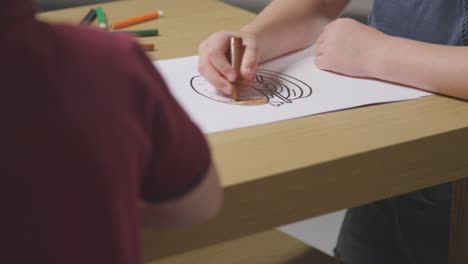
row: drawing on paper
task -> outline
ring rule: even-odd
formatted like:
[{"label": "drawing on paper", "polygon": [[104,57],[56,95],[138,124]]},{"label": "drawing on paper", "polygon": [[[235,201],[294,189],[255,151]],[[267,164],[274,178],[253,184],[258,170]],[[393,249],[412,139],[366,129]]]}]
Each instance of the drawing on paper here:
[{"label": "drawing on paper", "polygon": [[201,95],[207,98],[223,103],[241,105],[247,106],[268,104],[277,107],[287,104],[290,104],[299,99],[306,98],[312,95],[312,88],[305,83],[291,76],[278,72],[261,69],[257,69],[255,77],[250,87],[243,88],[240,92],[240,100],[236,101],[231,98],[226,96],[219,92],[213,87],[201,76],[196,76],[192,78],[190,82],[192,89]]}]

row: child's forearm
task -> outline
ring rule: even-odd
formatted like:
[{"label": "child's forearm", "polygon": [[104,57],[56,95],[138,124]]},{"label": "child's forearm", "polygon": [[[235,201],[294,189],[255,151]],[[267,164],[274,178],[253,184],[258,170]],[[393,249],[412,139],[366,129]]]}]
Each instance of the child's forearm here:
[{"label": "child's forearm", "polygon": [[298,49],[306,47],[312,44],[321,32],[324,26],[339,15],[349,0],[335,0],[331,1],[327,0],[274,0],[261,12],[253,22],[245,26],[241,31],[247,31],[255,34],[258,38],[260,61],[264,61]]},{"label": "child's forearm", "polygon": [[389,37],[389,41],[378,50],[374,55],[375,60],[371,64],[374,77],[385,80],[404,84],[429,91],[463,99],[468,101],[468,47],[458,47],[432,44],[400,38],[393,37]]}]

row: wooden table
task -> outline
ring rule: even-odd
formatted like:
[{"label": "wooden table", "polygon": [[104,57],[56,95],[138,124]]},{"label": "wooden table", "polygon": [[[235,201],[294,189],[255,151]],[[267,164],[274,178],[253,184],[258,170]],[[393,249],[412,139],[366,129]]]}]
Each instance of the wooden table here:
[{"label": "wooden table", "polygon": [[[225,193],[225,203],[219,217],[207,224],[186,230],[164,231],[149,229],[143,231],[144,260],[149,260],[211,245],[223,241],[235,239],[286,224],[338,210],[348,208],[446,182],[455,182],[454,195],[454,212],[451,241],[451,263],[467,263],[468,246],[465,238],[468,234],[466,197],[467,183],[462,178],[468,175],[468,104],[462,101],[439,96],[430,96],[409,101],[369,106],[211,134],[207,135],[219,170]],[[152,59],[167,59],[197,54],[198,44],[213,32],[223,30],[236,30],[254,18],[254,14],[214,0],[137,0],[102,4],[109,21],[141,13],[154,8],[163,9],[167,16],[132,28],[158,27],[161,36],[140,41],[155,41],[159,51],[148,53]],[[75,23],[83,17],[90,7],[75,8],[39,14],[40,19],[51,21],[62,21]]]}]

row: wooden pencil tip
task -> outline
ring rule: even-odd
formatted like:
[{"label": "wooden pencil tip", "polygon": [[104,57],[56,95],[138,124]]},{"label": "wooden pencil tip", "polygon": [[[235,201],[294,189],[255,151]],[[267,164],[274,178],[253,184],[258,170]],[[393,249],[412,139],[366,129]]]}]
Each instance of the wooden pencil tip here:
[{"label": "wooden pencil tip", "polygon": [[240,97],[239,99],[239,89],[237,85],[238,84],[233,84],[231,92],[231,98],[236,101],[239,101]]}]

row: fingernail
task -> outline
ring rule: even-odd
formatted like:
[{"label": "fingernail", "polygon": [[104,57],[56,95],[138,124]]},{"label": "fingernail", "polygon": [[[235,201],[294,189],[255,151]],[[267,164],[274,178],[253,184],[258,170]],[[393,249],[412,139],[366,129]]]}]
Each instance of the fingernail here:
[{"label": "fingernail", "polygon": [[249,80],[251,80],[253,77],[253,71],[250,69],[246,69],[244,75],[245,73],[245,78]]},{"label": "fingernail", "polygon": [[236,80],[236,76],[234,72],[229,72],[226,77],[227,77],[228,81],[233,82]]}]

